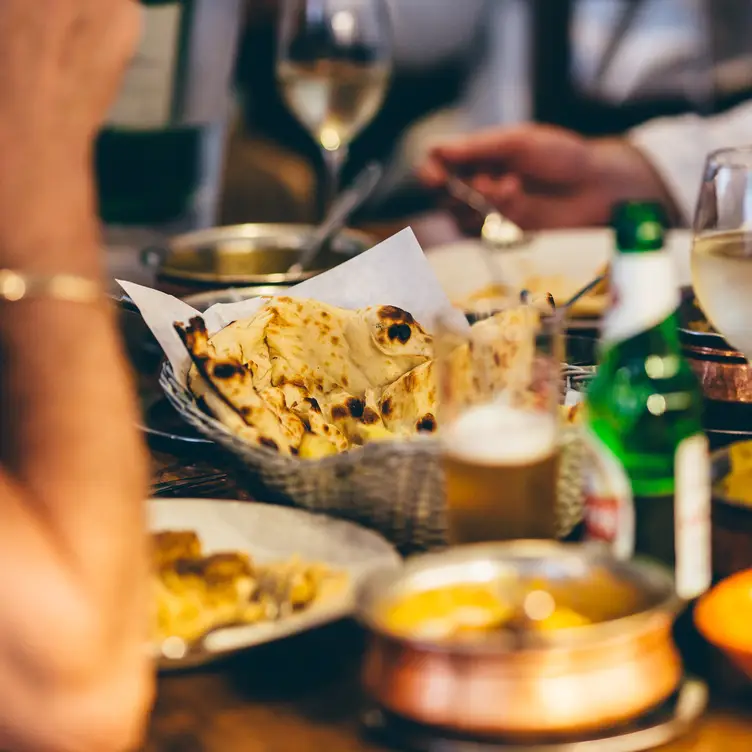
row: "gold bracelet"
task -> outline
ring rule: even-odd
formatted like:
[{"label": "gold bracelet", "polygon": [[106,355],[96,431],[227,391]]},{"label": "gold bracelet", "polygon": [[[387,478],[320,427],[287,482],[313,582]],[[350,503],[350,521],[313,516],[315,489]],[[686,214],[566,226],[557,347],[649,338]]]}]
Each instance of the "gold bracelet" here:
[{"label": "gold bracelet", "polygon": [[103,292],[101,284],[96,279],[65,273],[48,275],[27,273],[9,269],[0,269],[0,301],[15,302],[31,298],[47,298],[60,301],[80,303],[94,303],[103,299]]}]

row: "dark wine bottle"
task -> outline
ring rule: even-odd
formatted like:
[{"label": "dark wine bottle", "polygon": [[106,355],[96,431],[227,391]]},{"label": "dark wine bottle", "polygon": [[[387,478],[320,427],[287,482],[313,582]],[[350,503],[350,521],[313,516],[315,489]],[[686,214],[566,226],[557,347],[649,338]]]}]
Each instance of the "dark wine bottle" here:
[{"label": "dark wine bottle", "polygon": [[225,128],[229,111],[229,93],[240,23],[242,0],[141,0],[144,12],[144,30],[139,47],[125,76],[119,96],[97,141],[95,154],[101,219],[107,224],[188,229],[212,224],[219,186]]}]

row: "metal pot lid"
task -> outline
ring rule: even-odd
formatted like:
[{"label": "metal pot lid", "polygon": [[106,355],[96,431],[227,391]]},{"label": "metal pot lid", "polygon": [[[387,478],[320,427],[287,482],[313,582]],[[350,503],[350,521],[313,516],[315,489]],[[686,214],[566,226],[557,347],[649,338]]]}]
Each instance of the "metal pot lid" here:
[{"label": "metal pot lid", "polygon": [[334,238],[329,249],[321,254],[321,268],[297,274],[288,274],[287,270],[298,259],[298,255],[316,230],[315,225],[253,223],[202,230],[172,238],[167,248],[149,248],[143,252],[142,259],[145,264],[154,268],[162,278],[212,285],[267,285],[294,284],[334,267],[373,246],[372,237],[355,230],[345,229]]}]

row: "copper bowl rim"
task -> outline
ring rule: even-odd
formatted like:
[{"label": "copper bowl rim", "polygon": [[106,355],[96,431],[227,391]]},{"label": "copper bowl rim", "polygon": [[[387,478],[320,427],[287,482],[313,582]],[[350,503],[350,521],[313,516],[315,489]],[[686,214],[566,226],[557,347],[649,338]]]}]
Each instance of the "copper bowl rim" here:
[{"label": "copper bowl rim", "polygon": [[699,360],[713,360],[724,363],[749,367],[749,362],[743,354],[737,351],[730,349],[723,349],[705,345],[689,344],[685,342],[682,347],[685,353],[695,357]]},{"label": "copper bowl rim", "polygon": [[[663,565],[647,560],[616,561],[601,544],[579,544],[534,540],[517,540],[503,543],[484,543],[461,546],[436,553],[422,554],[411,558],[399,570],[374,572],[360,584],[356,594],[355,617],[364,628],[381,638],[425,652],[460,655],[489,655],[531,653],[548,653],[557,649],[585,648],[609,642],[631,641],[636,634],[650,631],[658,625],[670,626],[687,604],[676,594],[671,574]],[[516,632],[500,629],[482,640],[444,643],[423,638],[413,638],[388,628],[379,617],[379,605],[389,591],[419,572],[452,560],[459,564],[462,560],[473,561],[506,560],[510,566],[516,558],[566,558],[574,561],[578,559],[585,565],[604,567],[623,574],[629,572],[635,585],[644,589],[649,585],[656,594],[653,602],[636,612],[604,622],[547,632]]]}]

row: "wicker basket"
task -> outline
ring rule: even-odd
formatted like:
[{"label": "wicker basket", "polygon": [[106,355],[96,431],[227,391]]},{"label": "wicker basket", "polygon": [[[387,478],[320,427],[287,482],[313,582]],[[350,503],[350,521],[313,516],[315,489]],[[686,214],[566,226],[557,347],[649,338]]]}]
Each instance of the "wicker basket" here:
[{"label": "wicker basket", "polygon": [[[270,449],[245,442],[200,408],[190,391],[178,381],[170,364],[165,362],[160,377],[160,383],[170,403],[189,424],[240,459],[272,496],[281,497],[302,508],[355,521],[378,531],[404,553],[429,550],[446,544],[443,477],[439,458],[439,444],[435,438],[420,436],[400,442],[376,442],[357,449],[317,460],[305,460],[280,454]],[[572,428],[563,432],[558,499],[558,533],[564,538],[582,519],[582,473],[583,449],[578,430]],[[581,375],[582,369],[566,368],[564,383],[570,384],[570,376]]]}]

